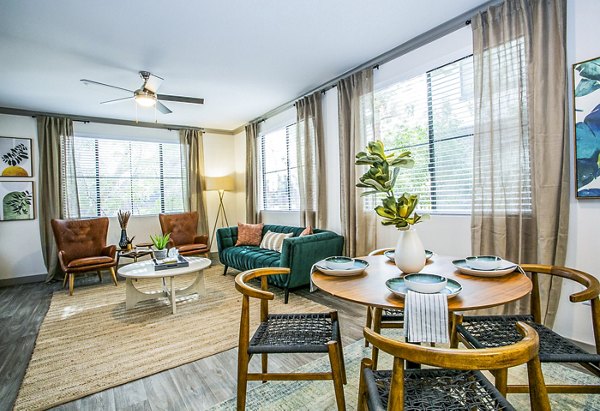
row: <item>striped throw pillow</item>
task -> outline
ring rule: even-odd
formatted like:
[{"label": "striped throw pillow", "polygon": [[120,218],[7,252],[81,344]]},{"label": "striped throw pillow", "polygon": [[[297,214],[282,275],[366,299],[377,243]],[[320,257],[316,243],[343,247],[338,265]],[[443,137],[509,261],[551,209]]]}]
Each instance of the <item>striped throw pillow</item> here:
[{"label": "striped throw pillow", "polygon": [[283,244],[284,239],[288,238],[293,236],[293,233],[276,233],[271,231],[267,231],[264,235],[260,244],[260,248],[268,249],[276,251],[281,252]]}]

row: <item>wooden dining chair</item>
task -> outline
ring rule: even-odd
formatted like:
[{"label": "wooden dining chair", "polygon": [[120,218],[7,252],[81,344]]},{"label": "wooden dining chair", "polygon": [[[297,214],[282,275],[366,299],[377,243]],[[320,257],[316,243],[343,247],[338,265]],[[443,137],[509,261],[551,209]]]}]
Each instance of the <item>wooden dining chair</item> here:
[{"label": "wooden dining chair", "polygon": [[[274,299],[274,294],[268,291],[267,275],[290,275],[290,268],[261,268],[242,272],[236,276],[235,287],[243,295],[239,337],[238,356],[237,411],[245,410],[247,381],[290,380],[333,380],[334,389],[338,410],[345,410],[345,403],[343,386],[346,382],[346,374],[337,312],[314,314],[269,314],[268,301]],[[300,373],[268,373],[268,354],[284,354],[287,353],[327,353],[331,364],[331,372]],[[250,298],[260,299],[260,325],[250,340]],[[248,373],[249,362],[254,354],[262,354],[262,373]],[[261,289],[250,286],[247,282],[260,277]]]},{"label": "wooden dining chair", "polygon": [[[527,363],[531,409],[538,411],[551,410],[538,356],[539,339],[535,329],[520,321],[517,326],[519,332],[523,337],[520,341],[508,346],[478,350],[425,347],[395,340],[382,336],[368,328],[364,328],[364,336],[374,346],[394,356],[393,370],[373,371],[371,359],[363,359],[361,365],[358,401],[358,410],[388,410],[401,411],[405,409],[421,409],[446,411],[451,410],[513,410],[515,409],[485,377],[480,370],[503,369]],[[427,369],[404,369],[405,361],[441,368]]]},{"label": "wooden dining chair", "polygon": [[[521,269],[530,274],[533,285],[530,301],[530,315],[463,316],[455,313],[450,344],[455,348],[459,341],[472,348],[482,349],[513,344],[520,339],[519,333],[514,332],[514,324],[518,321],[526,322],[538,332],[540,340],[540,349],[539,358],[542,363],[578,363],[600,378],[600,283],[594,276],[571,268],[532,264],[522,264]],[[592,323],[596,353],[589,353],[542,324],[542,318],[540,300],[539,274],[554,276],[581,284],[585,289],[570,295],[570,302],[575,303],[590,302]],[[600,393],[600,384],[592,385],[546,385],[549,393]],[[494,373],[496,380],[496,385],[502,393],[520,393],[527,392],[527,386],[519,385],[508,385],[507,369],[500,369]]]},{"label": "wooden dining chair", "polygon": [[[382,328],[388,329],[391,328],[404,328],[404,311],[401,309],[384,309],[368,306],[366,312],[366,322],[365,326],[368,328],[372,328],[376,333],[380,333]],[[367,255],[371,256],[384,255],[384,253],[391,250],[395,250],[395,248],[383,248],[372,251]],[[374,367],[377,368],[378,356],[378,349],[373,346],[373,351]],[[369,347],[369,342],[365,338],[365,347]]]}]

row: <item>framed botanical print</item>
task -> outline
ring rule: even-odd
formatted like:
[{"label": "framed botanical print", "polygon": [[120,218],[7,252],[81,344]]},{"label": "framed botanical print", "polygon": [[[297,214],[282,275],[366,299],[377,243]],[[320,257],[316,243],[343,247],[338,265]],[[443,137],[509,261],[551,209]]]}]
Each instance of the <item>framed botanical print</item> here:
[{"label": "framed botanical print", "polygon": [[32,181],[0,181],[0,221],[32,220],[35,219],[34,190]]},{"label": "framed botanical print", "polygon": [[32,155],[31,151],[32,147],[32,139],[24,138],[0,137],[0,177],[32,177]]},{"label": "framed botanical print", "polygon": [[600,57],[574,64],[573,69],[574,104],[575,140],[576,198],[581,199],[600,198],[600,90]]}]

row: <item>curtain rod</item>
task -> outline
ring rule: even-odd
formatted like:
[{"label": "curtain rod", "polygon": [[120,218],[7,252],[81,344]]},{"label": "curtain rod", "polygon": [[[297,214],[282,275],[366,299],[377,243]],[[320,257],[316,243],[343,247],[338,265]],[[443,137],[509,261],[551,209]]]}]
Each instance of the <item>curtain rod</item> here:
[{"label": "curtain rod", "polygon": [[359,72],[369,67],[378,68],[379,66],[451,33],[471,23],[471,18],[475,15],[486,10],[492,5],[500,3],[500,0],[490,0],[426,32],[419,35],[396,47],[375,57],[368,61],[347,71],[340,75],[312,89],[252,120],[246,124],[257,122],[261,122],[290,108],[298,100],[319,91],[323,93],[335,87],[339,81],[351,75]]},{"label": "curtain rod", "polygon": [[62,114],[11,108],[4,107],[0,107],[0,114],[18,115],[32,117],[44,116],[64,118],[69,118],[75,122],[92,123],[96,123],[127,126],[161,129],[172,130],[179,130],[186,129],[199,130],[205,133],[230,135],[234,135],[233,130],[226,130],[187,126],[181,125],[146,122],[137,122],[129,120],[124,120],[100,117],[88,117],[76,115]]}]

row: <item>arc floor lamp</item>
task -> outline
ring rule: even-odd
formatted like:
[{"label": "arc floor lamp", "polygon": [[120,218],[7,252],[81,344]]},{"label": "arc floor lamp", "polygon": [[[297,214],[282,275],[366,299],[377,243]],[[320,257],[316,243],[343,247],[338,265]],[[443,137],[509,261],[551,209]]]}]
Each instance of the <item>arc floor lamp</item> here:
[{"label": "arc floor lamp", "polygon": [[225,191],[233,191],[235,187],[233,175],[225,175],[227,176],[211,177],[207,176],[205,179],[205,191],[218,191],[219,199],[219,204],[218,209],[213,227],[209,248],[212,247],[219,219],[220,216],[221,220],[220,227],[229,226],[223,201]]}]

